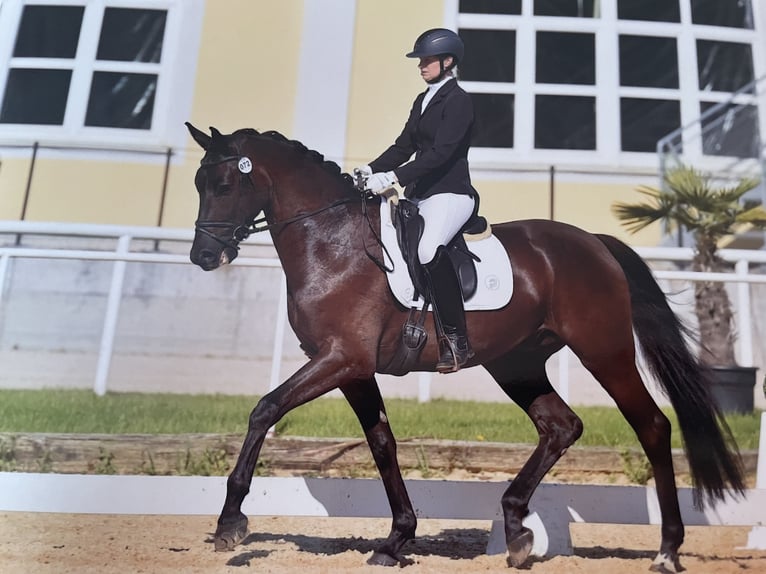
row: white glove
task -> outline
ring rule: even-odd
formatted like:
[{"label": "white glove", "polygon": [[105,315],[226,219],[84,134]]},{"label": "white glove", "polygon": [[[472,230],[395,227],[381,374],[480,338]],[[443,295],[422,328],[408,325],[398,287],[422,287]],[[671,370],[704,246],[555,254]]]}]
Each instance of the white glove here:
[{"label": "white glove", "polygon": [[375,194],[380,194],[394,186],[398,181],[393,171],[387,172],[380,172],[370,175],[367,180],[365,189]]},{"label": "white glove", "polygon": [[364,165],[358,167],[353,170],[354,175],[359,175],[365,180],[369,178],[373,174],[371,167],[368,165]]}]

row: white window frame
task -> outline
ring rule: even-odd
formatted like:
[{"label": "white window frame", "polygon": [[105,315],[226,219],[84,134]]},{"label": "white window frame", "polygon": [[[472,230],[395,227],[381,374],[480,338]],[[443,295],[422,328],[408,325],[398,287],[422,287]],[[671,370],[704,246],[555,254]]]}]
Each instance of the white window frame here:
[{"label": "white window frame", "polygon": [[[691,125],[700,117],[700,101],[720,102],[729,99],[730,94],[697,89],[697,65],[696,40],[709,40],[744,43],[752,45],[754,79],[766,75],[766,50],[763,37],[766,32],[766,6],[759,0],[752,1],[754,29],[730,28],[692,25],[691,0],[679,0],[680,23],[617,20],[617,0],[600,0],[601,14],[599,18],[573,18],[533,16],[534,0],[522,0],[522,15],[459,14],[459,0],[444,0],[445,25],[456,31],[462,28],[489,29],[508,29],[516,31],[516,74],[514,83],[460,81],[467,92],[514,94],[514,148],[472,148],[470,154],[472,166],[478,171],[521,167],[536,170],[553,165],[580,170],[646,172],[656,170],[658,163],[656,153],[622,151],[620,134],[620,97],[631,97],[675,100],[680,102],[681,126]],[[535,96],[545,94],[592,96],[596,98],[596,150],[535,149],[534,143]],[[596,85],[535,84],[536,36],[537,31],[593,33],[596,37]],[[676,37],[679,62],[679,89],[673,89],[619,86],[619,36],[623,34]],[[766,99],[746,95],[739,98],[738,102],[758,105],[761,138],[766,138]],[[703,158],[700,140],[691,140],[689,147],[684,147],[684,156],[696,159]],[[724,158],[704,156],[706,162],[724,162]]]},{"label": "white window frame", "polygon": [[[141,151],[157,151],[171,147],[183,147],[187,138],[183,123],[190,116],[203,18],[204,0],[5,0],[0,6],[0,103],[10,68],[29,67],[72,69],[72,76],[63,125],[11,124],[0,123],[0,146],[6,155],[13,155],[13,148],[26,155],[28,151],[20,151],[18,147],[38,143],[50,146],[103,149],[108,148]],[[147,130],[86,126],[85,120],[93,71],[149,73],[158,75],[151,128]],[[163,10],[167,12],[161,61],[157,63],[95,61],[105,8],[130,8]],[[74,59],[16,58],[12,56],[21,15],[24,5],[85,6],[77,52]]]}]

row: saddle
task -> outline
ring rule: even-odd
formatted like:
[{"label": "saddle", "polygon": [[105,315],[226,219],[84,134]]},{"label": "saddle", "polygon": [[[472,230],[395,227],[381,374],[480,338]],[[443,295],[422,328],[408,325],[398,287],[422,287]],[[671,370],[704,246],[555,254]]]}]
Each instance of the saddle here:
[{"label": "saddle", "polygon": [[[406,199],[399,199],[398,203],[391,202],[392,216],[391,218],[397,233],[397,241],[416,291],[413,299],[417,300],[419,294],[427,293],[421,262],[418,257],[418,245],[423,234],[424,221],[415,203]],[[481,260],[467,248],[466,236],[482,237],[489,231],[489,225],[485,218],[478,215],[478,200],[475,202],[474,211],[469,219],[447,246],[448,255],[460,283],[464,301],[468,301],[477,291],[477,275],[475,263]]]},{"label": "saddle", "polygon": [[[424,228],[424,221],[416,204],[406,199],[400,199],[396,201],[390,201],[392,221],[396,230],[397,241],[414,287],[413,301],[407,320],[402,329],[402,341],[389,366],[391,374],[404,374],[410,371],[422,351],[427,339],[427,333],[424,326],[429,304],[428,289],[422,266],[418,256],[418,247]],[[485,218],[478,215],[478,199],[472,215],[460,231],[447,246],[447,252],[460,284],[464,301],[469,300],[476,292],[478,283],[476,265],[480,259],[468,249],[465,236],[483,238],[489,231],[489,225]],[[425,303],[422,309],[418,310],[416,303],[422,293]],[[441,322],[435,321],[438,330]]]}]

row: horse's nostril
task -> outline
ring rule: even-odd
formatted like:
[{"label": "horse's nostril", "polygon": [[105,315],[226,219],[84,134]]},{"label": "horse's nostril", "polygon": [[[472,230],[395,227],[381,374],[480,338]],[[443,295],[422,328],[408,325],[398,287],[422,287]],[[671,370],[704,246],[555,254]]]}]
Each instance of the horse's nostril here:
[{"label": "horse's nostril", "polygon": [[219,255],[213,251],[206,249],[204,249],[197,252],[192,252],[190,257],[193,263],[205,270],[212,270],[219,266]]}]

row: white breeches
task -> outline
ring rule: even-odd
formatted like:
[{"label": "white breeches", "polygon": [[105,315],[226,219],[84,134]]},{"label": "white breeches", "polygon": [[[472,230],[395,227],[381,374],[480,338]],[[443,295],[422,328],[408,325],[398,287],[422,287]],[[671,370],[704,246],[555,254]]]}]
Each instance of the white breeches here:
[{"label": "white breeches", "polygon": [[447,193],[439,193],[420,201],[416,202],[424,221],[424,231],[419,244],[418,253],[421,264],[426,264],[433,260],[439,246],[447,244],[459,231],[472,215],[474,207],[474,199],[468,195]]}]

